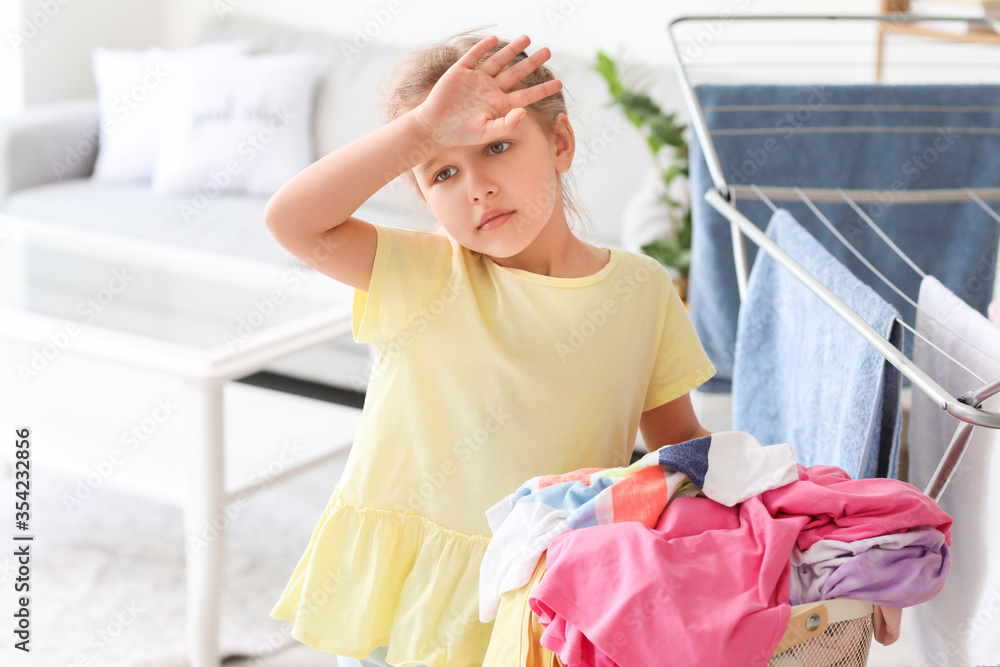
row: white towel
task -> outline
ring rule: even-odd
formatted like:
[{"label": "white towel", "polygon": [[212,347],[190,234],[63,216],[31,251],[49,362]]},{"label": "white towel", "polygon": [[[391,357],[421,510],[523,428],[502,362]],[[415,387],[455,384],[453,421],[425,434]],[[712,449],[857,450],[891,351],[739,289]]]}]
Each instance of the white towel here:
[{"label": "white towel", "polygon": [[[1000,658],[1000,485],[1000,430],[976,427],[962,462],[938,503],[952,518],[952,569],[941,593],[935,599],[912,608],[913,628],[908,629],[921,664],[966,666],[996,664]],[[918,303],[917,330],[987,381],[1000,376],[1000,364],[982,352],[1000,360],[1000,330],[930,276],[922,281]],[[909,427],[910,483],[925,489],[959,422],[914,388]],[[918,338],[914,343],[913,361],[956,397],[982,383]],[[1000,410],[1000,395],[985,402],[985,409]],[[983,352],[943,330],[946,326]]]}]

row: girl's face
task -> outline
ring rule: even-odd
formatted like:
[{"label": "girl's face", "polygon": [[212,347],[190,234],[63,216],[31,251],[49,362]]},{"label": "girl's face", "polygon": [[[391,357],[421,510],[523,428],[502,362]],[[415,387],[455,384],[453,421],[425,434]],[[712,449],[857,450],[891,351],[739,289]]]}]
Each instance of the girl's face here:
[{"label": "girl's face", "polygon": [[573,156],[574,138],[566,114],[561,114],[553,121],[557,136],[544,127],[529,112],[508,135],[493,143],[449,148],[414,168],[413,172],[422,197],[434,215],[457,242],[468,249],[497,258],[510,257],[524,251],[550,222],[566,224],[557,174],[568,171]]}]

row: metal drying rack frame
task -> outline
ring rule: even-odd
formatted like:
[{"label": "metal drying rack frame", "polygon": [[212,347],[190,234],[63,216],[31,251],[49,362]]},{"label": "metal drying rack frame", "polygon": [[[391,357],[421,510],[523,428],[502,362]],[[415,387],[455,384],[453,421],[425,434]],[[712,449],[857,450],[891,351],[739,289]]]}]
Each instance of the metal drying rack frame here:
[{"label": "metal drying rack frame", "polygon": [[[691,117],[691,123],[702,148],[714,185],[705,195],[705,200],[731,223],[736,268],[741,299],[745,293],[749,269],[744,236],[771,256],[831,308],[920,390],[960,423],[924,493],[937,501],[951,479],[968,445],[974,426],[1000,429],[1000,413],[983,409],[981,403],[1000,392],[1000,377],[956,398],[880,334],[813,275],[796,262],[749,219],[738,210],[734,203],[737,195],[751,193],[763,198],[788,199],[803,193],[801,189],[755,186],[732,186],[727,183],[699,102],[691,84],[674,35],[674,26],[691,21],[718,21],[720,16],[680,16],[668,25],[668,35],[682,92]],[[900,14],[876,15],[731,15],[725,17],[727,21],[773,21],[792,20],[871,21],[886,23],[929,21],[951,21],[978,22],[1000,34],[1000,21],[983,18],[978,19]],[[984,208],[983,200],[1000,202],[1000,188],[946,189],[899,192],[900,201],[965,201],[977,198]],[[831,196],[840,201],[845,193],[862,202],[872,192],[814,188],[806,191],[818,201]]]}]

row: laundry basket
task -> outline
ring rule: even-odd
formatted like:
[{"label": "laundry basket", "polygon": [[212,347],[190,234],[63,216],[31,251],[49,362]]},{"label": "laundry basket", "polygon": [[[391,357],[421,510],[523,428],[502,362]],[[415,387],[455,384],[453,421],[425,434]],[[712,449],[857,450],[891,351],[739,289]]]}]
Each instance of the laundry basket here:
[{"label": "laundry basket", "polygon": [[873,605],[853,600],[840,599],[800,605],[792,607],[788,627],[767,665],[771,667],[864,667],[867,663],[873,632]]}]

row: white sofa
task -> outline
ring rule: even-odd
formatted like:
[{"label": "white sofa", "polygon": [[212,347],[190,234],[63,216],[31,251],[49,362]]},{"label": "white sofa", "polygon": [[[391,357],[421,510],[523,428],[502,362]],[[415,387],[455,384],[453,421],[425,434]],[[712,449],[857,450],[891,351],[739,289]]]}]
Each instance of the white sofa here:
[{"label": "white sofa", "polygon": [[[150,240],[154,242],[292,265],[299,263],[272,239],[261,219],[267,196],[220,195],[195,218],[184,222],[178,208],[192,197],[155,197],[149,185],[109,185],[91,180],[98,144],[98,105],[96,96],[46,105],[0,120],[0,212]],[[200,27],[196,43],[249,39],[252,52],[318,51],[324,68],[316,97],[314,129],[316,159],[378,126],[377,85],[395,61],[413,47],[373,42],[349,59],[344,55],[340,38],[233,15],[225,20],[209,19]],[[597,245],[620,246],[620,214],[651,166],[648,151],[635,130],[618,110],[609,107],[605,82],[591,69],[591,60],[555,55],[551,64],[565,84],[579,144],[574,172],[582,202],[592,218],[592,232],[584,237]],[[363,392],[367,381],[368,351],[348,338],[288,359],[270,370]],[[357,216],[377,223],[431,229],[435,223],[400,178],[363,206]],[[57,278],[60,267],[49,267],[50,278]]]}]

